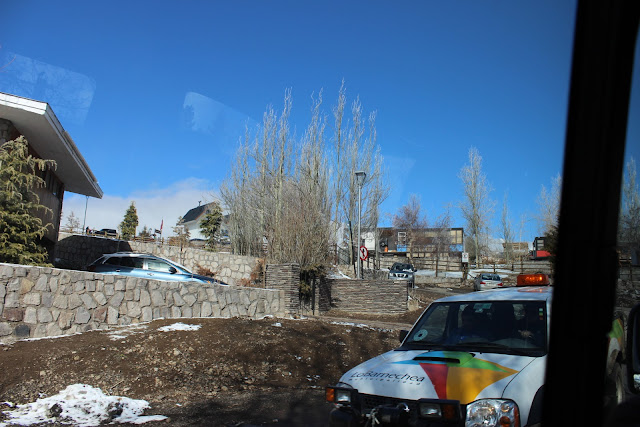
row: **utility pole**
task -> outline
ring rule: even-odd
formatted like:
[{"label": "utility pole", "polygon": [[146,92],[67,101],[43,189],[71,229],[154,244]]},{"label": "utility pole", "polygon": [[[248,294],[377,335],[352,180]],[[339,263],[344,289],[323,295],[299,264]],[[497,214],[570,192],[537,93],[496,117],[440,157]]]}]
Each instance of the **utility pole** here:
[{"label": "utility pole", "polygon": [[87,213],[88,201],[89,196],[86,196],[85,207],[85,209],[83,223],[82,233],[85,233],[86,231],[86,217]]},{"label": "utility pole", "polygon": [[355,171],[356,179],[358,187],[358,234],[357,238],[358,260],[358,267],[357,278],[360,279],[362,278],[362,260],[360,256],[361,234],[361,192],[364,181],[366,177],[366,173],[363,171]]}]

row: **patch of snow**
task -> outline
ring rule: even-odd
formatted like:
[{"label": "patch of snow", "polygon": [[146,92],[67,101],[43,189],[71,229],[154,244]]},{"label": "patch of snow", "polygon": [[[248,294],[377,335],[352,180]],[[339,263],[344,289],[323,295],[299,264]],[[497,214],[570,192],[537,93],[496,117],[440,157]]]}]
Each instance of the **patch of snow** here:
[{"label": "patch of snow", "polygon": [[134,325],[128,325],[119,327],[115,330],[107,333],[110,339],[115,341],[125,339],[134,334],[144,332],[147,328],[147,324],[138,324]]},{"label": "patch of snow", "polygon": [[195,331],[200,329],[202,325],[190,325],[179,322],[171,325],[166,326],[158,328],[158,331],[162,332],[177,331]]},{"label": "patch of snow", "polygon": [[100,389],[84,384],[73,384],[54,396],[39,399],[35,402],[17,406],[12,410],[2,411],[8,418],[7,423],[0,423],[0,427],[5,427],[9,425],[27,425],[58,422],[64,424],[80,426],[94,426],[109,422],[141,424],[152,421],[162,421],[168,417],[159,415],[141,416],[145,409],[149,408],[149,402],[142,400],[136,400],[125,397],[105,395]]},{"label": "patch of snow", "polygon": [[368,328],[369,326],[365,324],[360,323],[358,324],[351,322],[343,322],[333,321],[330,323],[336,325],[349,326],[365,328]]},{"label": "patch of snow", "polygon": [[279,322],[277,322],[271,325],[272,326],[276,327],[280,327],[283,325]]},{"label": "patch of snow", "polygon": [[41,340],[52,339],[68,337],[74,335],[79,335],[82,333],[80,332],[75,332],[77,333],[66,335],[59,335],[43,337],[26,338],[19,340],[22,341],[37,341]]},{"label": "patch of snow", "polygon": [[334,272],[332,271],[326,276],[330,279],[351,279],[351,278],[340,271]]}]

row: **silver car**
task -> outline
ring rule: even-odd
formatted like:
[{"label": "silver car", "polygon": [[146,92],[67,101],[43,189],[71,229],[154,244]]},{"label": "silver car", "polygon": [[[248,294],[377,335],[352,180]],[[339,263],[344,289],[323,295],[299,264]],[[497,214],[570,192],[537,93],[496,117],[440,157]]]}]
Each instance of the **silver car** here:
[{"label": "silver car", "polygon": [[481,273],[476,276],[474,283],[474,290],[477,291],[502,287],[505,285],[498,274],[486,273]]},{"label": "silver car", "polygon": [[102,256],[87,267],[88,271],[104,274],[120,275],[159,280],[168,281],[194,282],[227,285],[214,278],[192,273],[185,267],[173,261],[150,254],[127,252],[117,252],[119,253],[106,254]]},{"label": "silver car", "polygon": [[412,264],[405,263],[401,263],[395,262],[392,266],[388,274],[388,279],[393,280],[403,280],[408,282],[413,287],[415,282],[414,278],[414,274],[416,270]]}]

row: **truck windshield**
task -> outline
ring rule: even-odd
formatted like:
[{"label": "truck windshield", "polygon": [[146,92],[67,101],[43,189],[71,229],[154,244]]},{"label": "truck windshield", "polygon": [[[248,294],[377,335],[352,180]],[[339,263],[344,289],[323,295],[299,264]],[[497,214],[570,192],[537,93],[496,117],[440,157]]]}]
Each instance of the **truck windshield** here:
[{"label": "truck windshield", "polygon": [[433,304],[418,321],[403,344],[403,348],[442,348],[450,350],[523,354],[534,356],[543,356],[547,350],[547,317],[545,301],[490,301],[486,302],[457,302]]}]

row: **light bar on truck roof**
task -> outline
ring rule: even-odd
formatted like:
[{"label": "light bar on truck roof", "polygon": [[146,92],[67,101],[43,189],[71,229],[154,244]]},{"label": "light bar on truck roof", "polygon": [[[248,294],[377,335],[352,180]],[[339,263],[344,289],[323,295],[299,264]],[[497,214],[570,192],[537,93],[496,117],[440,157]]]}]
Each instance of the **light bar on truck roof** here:
[{"label": "light bar on truck roof", "polygon": [[550,284],[549,278],[547,274],[539,273],[534,274],[521,274],[517,276],[517,282],[516,286],[549,286]]}]

